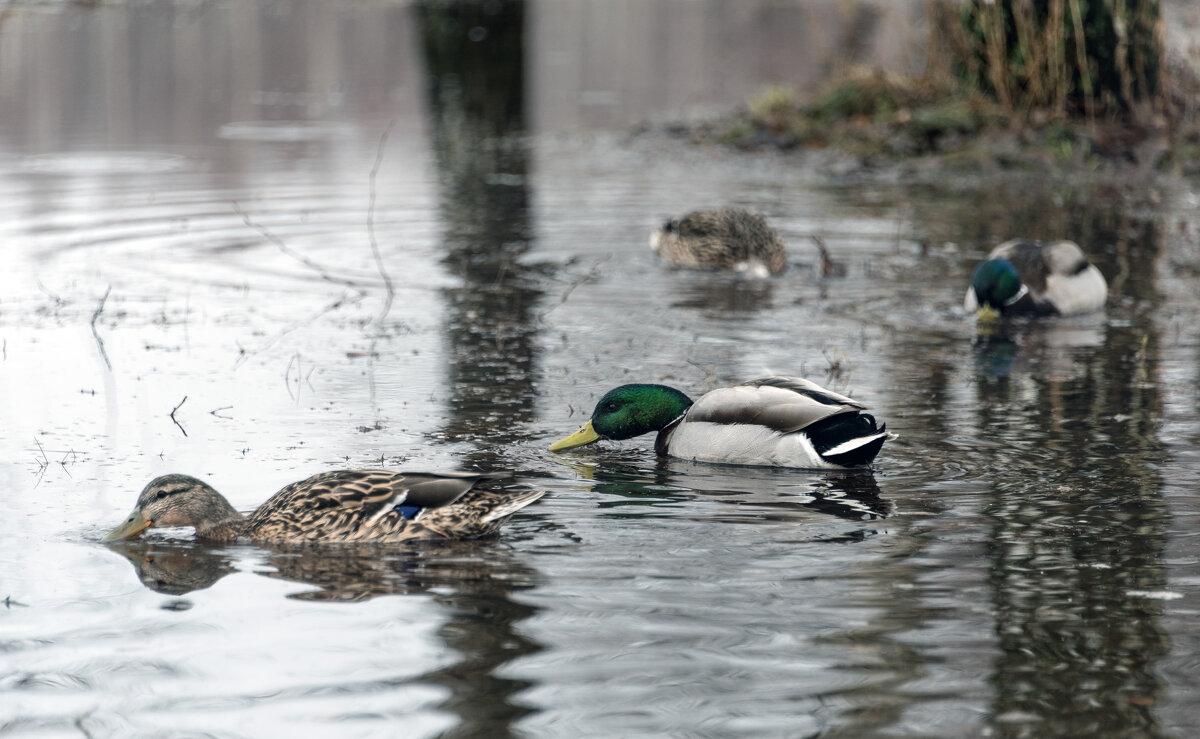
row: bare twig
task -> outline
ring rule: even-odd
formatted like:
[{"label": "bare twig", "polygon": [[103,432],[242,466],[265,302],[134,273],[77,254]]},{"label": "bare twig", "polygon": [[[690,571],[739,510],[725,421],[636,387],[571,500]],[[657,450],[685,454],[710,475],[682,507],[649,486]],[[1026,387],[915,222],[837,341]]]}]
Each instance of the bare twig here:
[{"label": "bare twig", "polygon": [[73,449],[65,452],[63,458],[59,462],[68,477],[72,477],[67,467],[67,458],[70,457],[72,462],[77,461],[77,456]]},{"label": "bare twig", "polygon": [[845,354],[841,349],[835,347],[831,349],[822,349],[822,353],[828,364],[825,377],[827,383],[832,383],[836,381],[840,384],[849,380],[850,366],[849,360]]},{"label": "bare twig", "polygon": [[[316,369],[316,365],[312,365],[306,375],[303,371],[302,364],[302,357],[298,352],[290,359],[285,371],[285,385],[289,393],[289,396],[298,403],[300,398],[300,392],[302,384],[307,384],[311,390],[315,392],[315,389],[311,382],[311,376]],[[291,388],[291,372],[294,365],[296,376],[296,391],[293,395]]]},{"label": "bare twig", "polygon": [[821,260],[821,277],[837,276],[845,275],[845,266],[833,260],[829,250],[823,239],[816,235],[810,235],[810,237],[815,244],[820,254]]},{"label": "bare twig", "polygon": [[36,286],[55,303],[55,307],[66,305],[67,301],[60,296],[52,292],[41,282],[40,277],[36,281]]},{"label": "bare twig", "polygon": [[179,409],[187,400],[186,394],[182,399],[179,404],[174,407],[170,414],[171,419],[180,429],[184,436],[189,436],[184,428],[176,418],[175,414]]},{"label": "bare twig", "polygon": [[390,311],[395,295],[395,287],[385,267],[375,234],[375,210],[377,194],[376,185],[377,176],[382,162],[386,143],[397,120],[392,119],[381,134],[374,163],[369,175],[369,196],[367,220],[368,239],[380,276],[384,282],[386,289],[386,299],[383,307],[376,321],[377,327],[381,326]]},{"label": "bare twig", "polygon": [[216,408],[209,411],[210,414],[216,417],[224,419],[231,419],[232,417],[227,415],[223,415],[219,413],[219,411],[228,410],[234,407],[231,405]]},{"label": "bare twig", "polygon": [[540,312],[537,317],[539,321],[543,320],[548,314],[566,302],[573,291],[581,285],[599,276],[600,273],[599,266],[610,257],[607,255],[595,260],[587,272],[581,275],[568,284],[561,295],[559,301],[545,310]]},{"label": "bare twig", "polygon": [[270,348],[288,334],[302,327],[310,324],[321,316],[339,309],[348,304],[354,304],[361,300],[364,293],[360,293],[355,296],[345,293],[336,300],[325,306],[309,317],[295,322],[281,330],[273,337],[256,349],[250,350],[239,347],[239,354],[234,363],[235,368],[239,366],[253,356]]},{"label": "bare twig", "polygon": [[374,362],[376,355],[376,348],[377,338],[372,338],[371,342],[368,348],[367,361],[367,370],[369,401],[370,406],[375,412],[377,422],[379,418],[378,408],[376,402],[376,387]]},{"label": "bare twig", "polygon": [[105,349],[104,343],[97,330],[97,321],[103,310],[107,299],[111,291],[111,284],[100,300],[98,305],[91,318],[91,329],[99,348],[102,357],[109,371],[113,369]]},{"label": "bare twig", "polygon": [[[297,383],[297,392],[293,394],[290,383],[290,376],[292,367],[300,361],[300,355],[296,352],[290,359],[288,364],[285,369],[285,373],[284,377],[285,383],[285,387],[289,393],[289,397],[298,403],[299,399],[299,380]],[[299,373],[299,368],[297,368],[297,372]]]},{"label": "bare twig", "polygon": [[48,458],[44,449],[39,440],[35,436],[35,443],[37,446],[42,458],[39,462],[39,465],[43,468],[48,466],[49,462]]},{"label": "bare twig", "polygon": [[35,457],[35,461],[38,465],[38,472],[35,487],[39,485],[43,478],[49,465],[49,460],[44,449],[35,435],[35,442],[41,455],[41,459],[39,460]]},{"label": "bare twig", "polygon": [[699,370],[704,374],[704,384],[707,389],[714,389],[718,371],[718,367],[714,364],[706,367],[698,362],[691,359],[686,359],[687,363]]},{"label": "bare twig", "polygon": [[84,722],[89,718],[96,709],[92,708],[86,712],[75,717],[73,723],[77,730],[87,739],[92,739],[93,735],[91,731],[85,726]]},{"label": "bare twig", "polygon": [[246,225],[256,231],[267,240],[275,245],[286,255],[298,261],[305,266],[313,270],[324,280],[328,282],[354,287],[361,287],[361,285],[353,280],[332,275],[321,265],[286,245],[281,239],[264,227],[254,222],[249,215],[235,202],[233,206],[234,211],[241,217]]}]

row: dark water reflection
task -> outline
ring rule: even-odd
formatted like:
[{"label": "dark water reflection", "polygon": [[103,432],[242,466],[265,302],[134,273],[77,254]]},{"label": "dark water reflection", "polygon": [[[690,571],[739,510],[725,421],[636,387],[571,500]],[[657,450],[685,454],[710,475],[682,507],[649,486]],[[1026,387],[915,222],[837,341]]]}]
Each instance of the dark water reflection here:
[{"label": "dark water reflection", "polygon": [[450,394],[450,425],[440,434],[446,441],[473,440],[479,448],[470,458],[483,469],[504,466],[495,446],[511,442],[532,419],[538,378],[536,313],[543,294],[532,268],[522,259],[531,246],[529,175],[530,159],[525,121],[524,60],[526,18],[524,3],[428,3],[417,4],[427,75],[432,142],[440,197],[444,262],[461,283],[442,292],[448,309],[445,325]]},{"label": "dark water reflection", "polygon": [[[4,11],[0,47],[0,241],[11,261],[0,279],[0,359],[6,517],[0,518],[0,733],[277,735],[284,732],[432,736],[1081,736],[1189,736],[1197,713],[1196,441],[1200,242],[1194,193],[1022,180],[943,186],[821,185],[802,155],[782,158],[697,150],[653,136],[548,136],[573,116],[592,126],[690,94],[706,101],[743,93],[767,71],[809,74],[794,40],[889,32],[895,10],[839,4],[649,2],[636,7],[580,0],[567,3],[507,2],[148,4]],[[513,470],[550,493],[492,541],[342,553],[206,547],[161,536],[115,548],[135,570],[92,542],[150,476],[172,470],[208,475],[247,509],[284,483],[323,468],[366,465]],[[771,371],[801,373],[863,400],[898,433],[870,472],[844,475],[657,461],[645,439],[551,456],[544,445],[575,426],[604,390],[626,381],[663,381],[694,393]],[[1111,281],[1108,312],[1079,319],[1008,323],[981,334],[959,308],[970,268],[997,241],[1014,236],[1079,240]],[[793,264],[784,278],[762,282],[660,269],[645,244],[654,222],[694,207],[727,203],[759,208],[782,230]],[[388,320],[378,324],[383,288],[364,228],[374,180],[376,239],[397,293]],[[822,272],[810,235],[826,242],[840,269]],[[109,371],[97,355],[93,323],[114,362]]]},{"label": "dark water reflection", "polygon": [[502,587],[507,590],[534,587],[537,574],[489,542],[417,542],[409,549],[398,551],[367,547],[298,548],[278,550],[218,550],[190,540],[150,539],[108,545],[131,562],[141,583],[153,591],[170,595],[182,595],[213,586],[219,579],[240,571],[238,563],[248,557],[256,562],[254,572],[268,577],[315,586],[316,590],[301,590],[288,595],[299,600],[354,602],[381,596],[425,592],[442,588]]},{"label": "dark water reflection", "polygon": [[[470,737],[507,735],[513,722],[532,710],[521,705],[517,696],[530,683],[496,676],[496,669],[514,659],[538,651],[538,645],[520,632],[519,624],[537,612],[538,608],[514,602],[511,594],[535,587],[541,576],[495,542],[425,542],[407,551],[383,551],[369,547],[269,551],[252,566],[257,574],[317,588],[288,593],[287,597],[302,601],[354,603],[382,596],[429,594],[448,616],[436,635],[444,645],[462,657],[444,667],[411,677],[411,683],[446,687],[448,697],[437,707],[456,716],[455,724],[440,735]],[[133,565],[142,584],[156,592],[179,597],[214,585],[219,579],[240,571],[237,563],[243,553],[213,550],[189,541],[128,542],[113,547]],[[162,604],[167,610],[187,610],[194,604],[188,599],[173,599]]]},{"label": "dark water reflection", "polygon": [[[983,513],[993,524],[987,543],[1001,657],[992,680],[998,689],[993,709],[999,721],[1015,715],[1018,725],[1034,715],[1041,720],[1037,731],[1154,735],[1162,733],[1150,708],[1162,698],[1154,664],[1167,652],[1168,642],[1159,623],[1163,605],[1153,597],[1167,588],[1163,559],[1169,515],[1161,495],[1164,452],[1156,437],[1162,410],[1156,381],[1158,336],[1153,326],[1142,322],[1126,329],[1110,325],[1104,344],[1076,358],[1081,370],[1071,376],[1037,378],[1032,395],[1018,400],[1004,382],[981,385],[980,425],[1001,440],[1041,439],[1039,446],[1017,454],[1003,448],[996,454],[994,483]],[[1155,241],[1136,242],[1144,262],[1153,260]]]},{"label": "dark water reflection", "polygon": [[[530,163],[525,126],[524,50],[525,6],[521,3],[423,3],[417,5],[428,81],[432,142],[440,193],[444,262],[461,283],[442,292],[447,309],[444,329],[450,403],[447,427],[436,437],[450,442],[470,440],[475,448],[465,458],[483,470],[508,467],[503,450],[532,419],[538,374],[536,310],[543,293],[521,259],[532,245],[528,180]],[[513,660],[539,651],[541,646],[518,631],[518,625],[539,609],[511,600],[514,572],[510,569],[487,580],[508,587],[459,591],[438,600],[455,615],[438,633],[464,659],[423,676],[430,683],[447,687],[450,696],[439,706],[460,718],[444,737],[512,736],[515,722],[535,709],[520,704],[517,695],[533,683],[498,676],[499,669]]]},{"label": "dark water reflection", "polygon": [[[988,329],[974,340],[975,397],[968,431],[985,444],[973,454],[984,488],[979,514],[988,522],[984,540],[989,598],[998,650],[992,675],[991,721],[999,736],[1054,736],[1077,735],[1152,736],[1164,734],[1153,709],[1163,698],[1155,663],[1169,651],[1169,640],[1160,622],[1167,583],[1164,555],[1170,514],[1161,494],[1166,452],[1157,437],[1164,413],[1159,388],[1160,329],[1146,310],[1158,303],[1151,271],[1161,249],[1156,228],[1145,220],[1101,207],[1066,209],[1030,222],[1021,232],[1089,233],[1088,244],[1110,279],[1114,306],[1106,322],[1088,318],[1047,322],[1014,321]],[[900,356],[913,362],[913,378],[929,377],[921,391],[929,400],[931,420],[954,415],[946,382],[954,363],[938,363],[929,374],[922,338],[899,340]],[[997,229],[1015,229],[992,214],[994,222],[977,237],[988,240]],[[936,432],[949,438],[956,430],[942,425]]]},{"label": "dark water reflection", "polygon": [[730,466],[685,463],[660,459],[650,468],[641,465],[644,459],[620,460],[620,455],[608,455],[598,464],[572,464],[571,469],[591,493],[601,496],[598,508],[618,509],[631,515],[639,507],[648,507],[645,512],[653,516],[653,509],[666,504],[672,509],[686,508],[690,501],[700,500],[732,506],[735,510],[721,516],[722,520],[756,522],[775,520],[796,520],[796,513],[815,512],[853,521],[884,519],[894,510],[894,504],[883,497],[873,474],[868,471],[806,476],[799,480],[794,473],[783,470],[765,470],[755,475],[746,475],[744,470]]}]

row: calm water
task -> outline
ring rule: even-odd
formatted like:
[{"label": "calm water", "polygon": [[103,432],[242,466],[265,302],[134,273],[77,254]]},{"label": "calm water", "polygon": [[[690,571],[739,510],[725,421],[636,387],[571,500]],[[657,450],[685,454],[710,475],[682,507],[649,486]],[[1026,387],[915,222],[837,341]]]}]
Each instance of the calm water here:
[{"label": "calm water", "polygon": [[[1188,185],[1072,184],[1044,177],[902,188],[825,177],[819,157],[732,154],[625,131],[640,118],[735,100],[788,65],[796,28],[826,40],[883,20],[829,5],[650,3],[614,14],[597,0],[471,11],[387,3],[209,3],[57,8],[18,6],[0,12],[0,313],[0,482],[0,734],[39,736],[832,736],[1192,736],[1200,713],[1199,358],[1200,199]],[[170,470],[202,475],[246,510],[286,483],[323,469],[381,464],[416,469],[510,469],[551,492],[493,540],[319,558],[246,547],[205,548],[172,531],[115,548],[99,544],[149,478]],[[648,438],[552,456],[544,446],[577,426],[604,390],[630,380],[666,382],[694,394],[771,371],[800,374],[866,401],[898,433],[869,472],[844,475],[657,461]],[[1016,234],[1083,242],[1112,284],[1105,315],[1014,326],[1003,336],[979,337],[959,305],[972,264],[996,241]],[[696,206],[733,203],[763,210],[786,236],[793,265],[782,279],[757,283],[660,269],[645,243],[656,221]],[[822,236],[845,274],[822,277],[812,235]],[[620,53],[631,28],[656,44],[654,52]]]}]

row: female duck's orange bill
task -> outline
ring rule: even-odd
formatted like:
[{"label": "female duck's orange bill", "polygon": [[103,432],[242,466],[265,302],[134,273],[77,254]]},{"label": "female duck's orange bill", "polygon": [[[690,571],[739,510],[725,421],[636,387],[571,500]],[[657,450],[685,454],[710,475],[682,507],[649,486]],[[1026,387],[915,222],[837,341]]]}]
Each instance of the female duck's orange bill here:
[{"label": "female duck's orange bill", "polygon": [[139,510],[135,509],[127,518],[123,523],[111,531],[104,537],[103,541],[112,541],[129,538],[139,534],[154,523],[151,521],[147,521]]}]

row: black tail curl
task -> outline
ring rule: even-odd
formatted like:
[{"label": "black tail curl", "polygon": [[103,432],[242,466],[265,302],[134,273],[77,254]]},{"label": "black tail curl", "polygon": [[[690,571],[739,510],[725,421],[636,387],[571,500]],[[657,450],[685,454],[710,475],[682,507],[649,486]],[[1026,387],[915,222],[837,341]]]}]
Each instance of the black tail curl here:
[{"label": "black tail curl", "polygon": [[[805,430],[818,454],[828,462],[842,466],[850,467],[866,465],[873,461],[887,439],[887,435],[882,435],[886,430],[886,424],[878,425],[875,418],[868,412],[840,414],[823,419]],[[877,439],[838,454],[830,456],[825,453],[851,440],[880,435]]]}]

